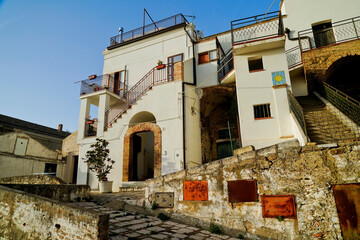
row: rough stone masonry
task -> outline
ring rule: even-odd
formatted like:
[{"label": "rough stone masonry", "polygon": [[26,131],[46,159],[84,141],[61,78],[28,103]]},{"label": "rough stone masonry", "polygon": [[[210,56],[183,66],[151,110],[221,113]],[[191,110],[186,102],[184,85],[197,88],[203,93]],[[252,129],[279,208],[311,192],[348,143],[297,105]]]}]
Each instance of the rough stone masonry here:
[{"label": "rough stone masonry", "polygon": [[[199,226],[208,227],[210,223],[221,225],[226,232],[236,236],[241,236],[250,239],[343,239],[342,232],[336,206],[332,186],[340,184],[360,183],[360,142],[346,143],[336,147],[324,146],[306,146],[301,148],[297,141],[291,141],[254,151],[253,148],[241,149],[236,156],[216,161],[197,167],[153,179],[147,180],[146,197],[146,207],[150,210],[155,200],[155,195],[161,193],[174,193],[173,207],[160,209],[173,217]],[[294,196],[296,213],[295,218],[277,217],[266,217],[263,208],[267,203],[261,203],[265,195],[277,195],[279,199]],[[256,189],[258,196],[257,201],[241,202],[229,202],[228,181],[235,180],[257,180]],[[202,198],[186,200],[184,196],[188,194],[184,181],[202,182],[200,183],[207,186],[207,195],[203,200]],[[360,212],[360,207],[357,205],[356,212],[359,220]]]}]

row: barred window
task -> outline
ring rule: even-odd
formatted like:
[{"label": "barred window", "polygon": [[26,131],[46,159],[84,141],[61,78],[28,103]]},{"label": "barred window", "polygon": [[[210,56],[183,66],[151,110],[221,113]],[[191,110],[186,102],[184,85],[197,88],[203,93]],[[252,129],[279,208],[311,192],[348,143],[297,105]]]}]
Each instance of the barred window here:
[{"label": "barred window", "polygon": [[254,118],[257,119],[265,118],[269,118],[271,117],[270,104],[263,104],[259,105],[255,105],[253,106],[254,110]]}]

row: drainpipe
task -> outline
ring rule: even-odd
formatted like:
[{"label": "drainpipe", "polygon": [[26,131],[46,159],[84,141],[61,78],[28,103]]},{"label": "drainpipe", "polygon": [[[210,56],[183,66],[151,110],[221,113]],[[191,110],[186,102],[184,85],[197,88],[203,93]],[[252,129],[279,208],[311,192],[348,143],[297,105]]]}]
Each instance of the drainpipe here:
[{"label": "drainpipe", "polygon": [[183,120],[183,150],[184,170],[186,169],[186,153],[185,136],[185,132],[186,134],[185,128],[186,130],[185,125],[186,124],[185,117],[185,110],[184,112],[185,108],[185,84],[186,83],[182,82],[182,104]]},{"label": "drainpipe", "polygon": [[299,37],[295,38],[290,37],[290,34],[291,30],[287,28],[285,28],[285,32],[287,36],[290,41],[299,41],[299,43],[301,39],[307,39],[309,43],[310,48],[311,48],[311,44],[310,37],[308,36]]},{"label": "drainpipe", "polygon": [[[182,104],[183,122],[183,149],[184,171],[186,168],[186,141],[185,143],[186,135],[186,129],[185,110],[185,84],[189,84],[183,81],[182,84]],[[186,25],[184,26],[184,30],[188,36],[191,41],[193,50],[193,83],[190,84],[196,86],[197,82],[196,77],[196,70],[195,53],[195,49],[194,42],[189,34],[186,29]]]}]

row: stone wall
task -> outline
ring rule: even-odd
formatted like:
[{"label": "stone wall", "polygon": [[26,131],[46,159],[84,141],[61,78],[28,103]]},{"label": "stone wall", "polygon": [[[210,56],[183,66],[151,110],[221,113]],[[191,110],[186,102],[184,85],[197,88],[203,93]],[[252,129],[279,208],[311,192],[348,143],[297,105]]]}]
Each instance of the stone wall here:
[{"label": "stone wall", "polygon": [[[243,153],[239,152],[237,156],[220,160],[197,167],[153,179],[147,180],[146,195],[146,208],[151,209],[156,193],[174,192],[174,202],[172,208],[163,208],[154,211],[165,211],[173,217],[195,225],[206,227],[211,223],[221,225],[224,231],[237,236],[241,235],[250,239],[316,239],[320,236],[324,239],[342,239],[341,229],[331,186],[335,184],[354,183],[360,183],[360,142],[356,142],[331,149],[323,149],[316,146],[299,147],[298,141],[290,141],[255,151],[251,148],[245,149]],[[295,218],[272,217],[268,218],[263,218],[263,195],[295,195]],[[257,180],[257,200],[250,202],[229,202],[228,181],[235,180]],[[194,201],[184,200],[184,181],[200,181],[207,186],[208,190],[205,195]]]},{"label": "stone wall", "polygon": [[360,55],[360,40],[354,40],[348,42],[327,46],[304,52],[302,55],[302,59],[306,77],[310,88],[311,87],[312,89],[314,81],[319,81],[321,82],[326,80],[326,75],[327,71],[332,64],[336,61],[344,57],[356,55]]},{"label": "stone wall", "polygon": [[0,185],[14,189],[37,195],[48,198],[55,199],[62,202],[72,202],[83,201],[90,198],[90,190],[91,192],[90,186],[86,185],[62,185],[64,184],[59,185],[39,184],[8,184],[0,183]]},{"label": "stone wall", "polygon": [[63,239],[68,240],[79,239],[108,239],[109,215],[104,215],[88,210],[72,207],[54,200],[41,197],[5,187],[0,185],[0,238],[7,239]]},{"label": "stone wall", "polygon": [[57,177],[50,175],[28,175],[26,176],[18,176],[12,177],[0,178],[0,183],[17,184],[65,184],[65,182],[61,179]]}]

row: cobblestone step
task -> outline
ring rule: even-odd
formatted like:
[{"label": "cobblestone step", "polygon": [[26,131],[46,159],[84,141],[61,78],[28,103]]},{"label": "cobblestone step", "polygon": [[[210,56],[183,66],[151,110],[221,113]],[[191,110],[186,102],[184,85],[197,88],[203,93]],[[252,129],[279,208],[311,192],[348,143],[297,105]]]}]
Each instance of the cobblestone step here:
[{"label": "cobblestone step", "polygon": [[[228,240],[235,240],[236,238],[222,234],[214,234],[206,230],[196,227],[184,224],[182,224],[169,220],[163,221],[156,217],[144,214],[141,214],[127,211],[117,210],[105,207],[97,202],[78,202],[73,204],[86,209],[90,209],[94,211],[109,214],[109,240],[147,240],[170,239],[175,240],[182,239],[205,240],[223,239]],[[109,197],[110,193],[106,196]]]}]

